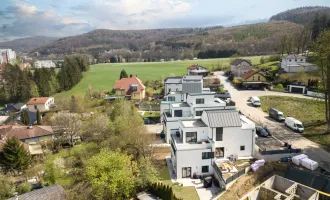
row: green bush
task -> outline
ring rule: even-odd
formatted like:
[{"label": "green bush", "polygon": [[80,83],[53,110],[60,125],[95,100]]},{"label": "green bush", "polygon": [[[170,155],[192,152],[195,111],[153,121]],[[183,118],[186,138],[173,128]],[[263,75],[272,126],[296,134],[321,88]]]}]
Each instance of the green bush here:
[{"label": "green bush", "polygon": [[282,84],[278,84],[274,86],[274,88],[280,90],[284,90],[284,88]]},{"label": "green bush", "polygon": [[20,193],[18,194],[23,194],[31,191],[31,184],[26,182],[27,183],[23,183],[18,186],[16,190],[16,192]]}]

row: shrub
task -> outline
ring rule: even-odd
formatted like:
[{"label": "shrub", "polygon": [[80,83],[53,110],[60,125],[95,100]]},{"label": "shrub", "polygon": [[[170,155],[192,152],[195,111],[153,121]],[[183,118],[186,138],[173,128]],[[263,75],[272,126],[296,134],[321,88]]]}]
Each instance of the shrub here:
[{"label": "shrub", "polygon": [[284,88],[282,84],[278,84],[274,86],[274,88],[280,90],[284,90]]},{"label": "shrub", "polygon": [[18,186],[16,190],[16,192],[20,193],[18,194],[23,194],[31,191],[31,186],[30,184],[26,182],[27,183],[23,183]]}]

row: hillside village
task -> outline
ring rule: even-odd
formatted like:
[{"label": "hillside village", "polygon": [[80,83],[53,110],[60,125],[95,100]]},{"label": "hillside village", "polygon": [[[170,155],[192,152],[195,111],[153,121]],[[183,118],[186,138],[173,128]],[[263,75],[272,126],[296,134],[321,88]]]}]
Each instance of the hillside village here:
[{"label": "hillside village", "polygon": [[[84,199],[195,200],[217,200],[238,199],[243,200],[294,199],[319,200],[330,199],[330,128],[329,72],[330,18],[327,18],[327,7],[307,7],[287,11],[271,17],[270,22],[226,28],[222,27],[137,30],[119,31],[101,29],[77,36],[66,37],[61,39],[40,37],[26,40],[32,43],[42,41],[42,45],[33,44],[28,52],[15,52],[8,41],[0,44],[0,199],[23,200],[37,199],[58,200]],[[291,31],[279,33],[278,29],[289,26]],[[313,13],[313,21],[300,13]],[[99,37],[97,46],[92,39],[95,35]],[[12,42],[20,46],[24,39]],[[21,51],[27,47],[15,47]],[[121,39],[124,32],[126,43]],[[135,40],[132,35],[140,35]],[[265,32],[258,32],[259,27]],[[258,47],[253,47],[259,40]]]}]

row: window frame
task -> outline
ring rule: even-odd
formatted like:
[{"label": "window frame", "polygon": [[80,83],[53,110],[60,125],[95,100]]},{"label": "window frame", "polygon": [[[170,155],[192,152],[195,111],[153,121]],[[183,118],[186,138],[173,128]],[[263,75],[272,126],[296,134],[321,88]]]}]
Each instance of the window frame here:
[{"label": "window frame", "polygon": [[[216,130],[216,138],[215,136],[216,140],[217,141],[223,141],[223,127],[217,127]],[[218,140],[218,130],[222,130],[221,133],[221,140]]]},{"label": "window frame", "polygon": [[211,159],[215,158],[214,157],[214,152],[202,152],[202,160]]},{"label": "window frame", "polygon": [[[206,166],[202,166],[201,168],[201,172],[204,173],[209,173],[209,166],[207,164]],[[207,171],[205,171],[205,168],[207,168]]]},{"label": "window frame", "polygon": [[241,145],[240,147],[240,151],[245,151],[245,145]]},{"label": "window frame", "polygon": [[[174,96],[169,96],[168,99],[168,101],[175,102],[175,98]],[[171,97],[171,101],[170,99]],[[174,100],[172,100],[173,98]]]},{"label": "window frame", "polygon": [[[196,98],[195,101],[196,104],[204,104],[205,103],[205,99],[204,98]],[[201,101],[201,102],[198,102]],[[202,103],[201,103],[202,102]]]},{"label": "window frame", "polygon": [[[225,148],[223,147],[216,147],[215,150],[215,157],[220,158],[224,158],[224,154]],[[222,156],[217,154],[217,149],[219,149],[219,154],[221,150],[222,149],[223,149],[222,154]]]},{"label": "window frame", "polygon": [[[195,111],[195,116],[202,116],[203,111]],[[197,115],[197,112],[200,112],[200,115]]]},{"label": "window frame", "polygon": [[[197,132],[186,132],[186,143],[194,143],[192,144],[197,143]],[[188,135],[189,133],[189,137]],[[189,142],[188,140],[189,138]],[[191,134],[193,135],[190,135]]]},{"label": "window frame", "polygon": [[[183,113],[183,111],[181,110],[174,110],[174,117],[182,117]],[[176,113],[177,112],[178,112],[181,111],[181,116],[177,116]]]}]

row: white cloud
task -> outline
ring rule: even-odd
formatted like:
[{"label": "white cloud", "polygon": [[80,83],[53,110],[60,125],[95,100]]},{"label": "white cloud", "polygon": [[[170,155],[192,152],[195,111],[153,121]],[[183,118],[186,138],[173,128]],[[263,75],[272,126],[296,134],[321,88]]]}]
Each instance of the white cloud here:
[{"label": "white cloud", "polygon": [[55,13],[51,11],[42,11],[38,10],[35,6],[31,6],[22,4],[16,4],[15,6],[11,6],[6,8],[7,9],[0,14],[5,17],[2,21],[0,16],[0,24],[5,24],[6,28],[3,29],[0,34],[0,37],[13,37],[40,36],[40,35],[45,36],[60,37],[82,33],[86,32],[93,29],[92,25],[84,20],[79,20],[60,16]]},{"label": "white cloud", "polygon": [[94,20],[92,18],[91,20],[95,26],[99,28],[122,29],[127,29],[148,28],[155,27],[156,24],[165,21],[179,19],[185,16],[191,9],[191,4],[186,0],[120,0],[115,2],[113,1],[103,1],[95,0],[86,5],[87,4],[82,4],[78,6],[72,7],[73,10],[78,11],[86,15],[93,16]]}]

